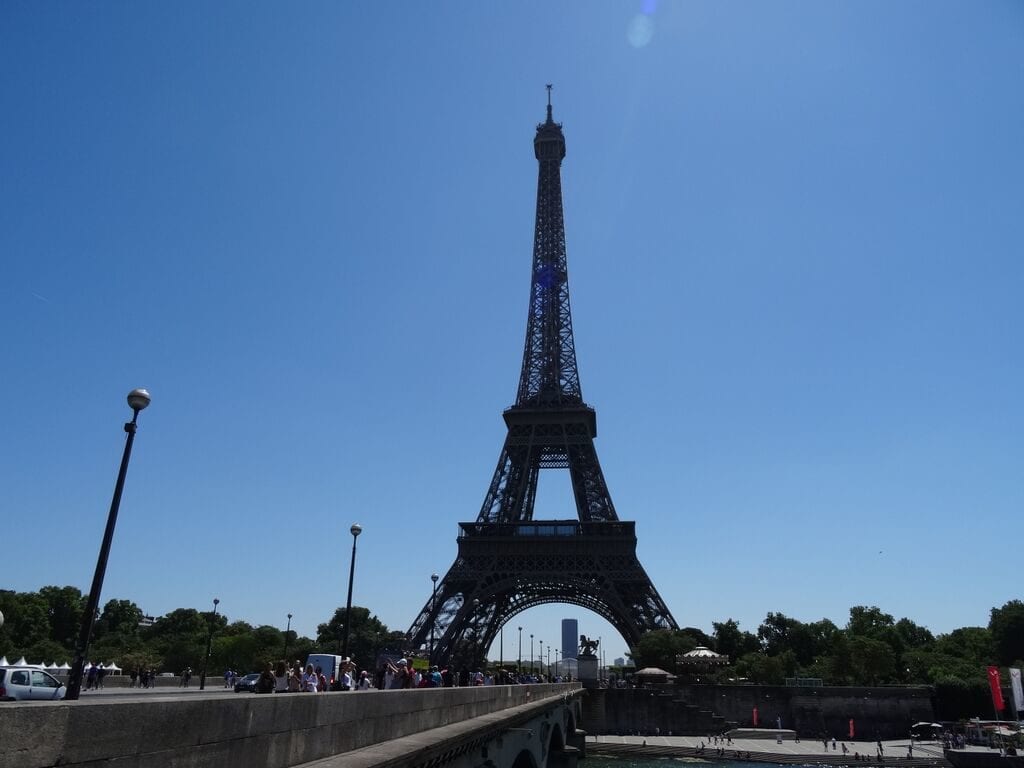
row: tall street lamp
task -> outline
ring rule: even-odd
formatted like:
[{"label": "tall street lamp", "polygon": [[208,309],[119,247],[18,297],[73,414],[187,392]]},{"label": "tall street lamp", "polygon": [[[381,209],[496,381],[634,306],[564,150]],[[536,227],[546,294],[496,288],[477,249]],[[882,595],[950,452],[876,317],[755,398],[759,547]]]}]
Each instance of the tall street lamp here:
[{"label": "tall street lamp", "polygon": [[534,634],[531,632],[530,637],[531,644],[530,647],[531,675],[535,674],[534,655]]},{"label": "tall street lamp", "polygon": [[350,569],[343,639],[342,648],[342,656],[348,659],[348,651],[349,631],[351,623],[351,612],[352,594],[354,571],[354,566],[356,555],[356,541],[362,530],[362,528],[357,522],[349,528],[353,538]]},{"label": "tall street lamp", "polygon": [[561,649],[556,649],[555,652],[556,656],[555,669],[555,676],[557,677],[559,673],[559,656],[561,652]]},{"label": "tall street lamp", "polygon": [[436,605],[436,588],[439,577],[435,571],[430,577],[433,583],[431,606],[431,622],[430,645],[430,651],[429,658],[431,666],[434,662],[433,658],[434,650],[434,632],[436,621],[435,611]]},{"label": "tall street lamp", "polygon": [[127,434],[124,450],[93,579],[76,646],[73,664],[69,677],[65,699],[75,700],[79,698],[84,668],[87,659],[93,626],[98,608],[108,558],[136,429],[138,414],[150,404],[151,399],[149,393],[144,389],[134,389],[127,395],[127,401],[133,412],[132,420],[124,425],[124,430]]},{"label": "tall street lamp", "polygon": [[284,652],[283,656],[284,660],[288,660],[288,654],[290,627],[290,623],[293,616],[290,612],[287,616],[288,621],[284,641]]},{"label": "tall street lamp", "polygon": [[214,608],[212,617],[208,627],[208,640],[201,673],[199,690],[204,690],[208,664],[212,645],[212,637],[217,615],[217,608],[220,602],[218,598],[214,598],[213,601]]},{"label": "tall street lamp", "polygon": [[544,641],[540,639],[539,643],[540,647],[539,656],[539,664],[542,675],[544,671]]},{"label": "tall street lamp", "polygon": [[519,638],[519,649],[518,654],[517,673],[520,674],[522,673],[522,626],[518,626]]}]

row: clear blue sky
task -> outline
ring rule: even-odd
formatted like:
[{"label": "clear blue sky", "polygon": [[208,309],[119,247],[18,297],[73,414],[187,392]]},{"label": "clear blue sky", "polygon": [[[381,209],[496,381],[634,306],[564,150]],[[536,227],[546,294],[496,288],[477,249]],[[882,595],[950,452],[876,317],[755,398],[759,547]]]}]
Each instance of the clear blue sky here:
[{"label": "clear blue sky", "polygon": [[[90,581],[121,452],[128,390],[147,386],[154,399],[141,421],[102,598],[130,598],[151,614],[219,599],[229,618],[292,626],[309,635],[345,598],[352,521],[363,524],[353,601],[404,631],[429,596],[431,571],[445,572],[456,557],[456,522],[476,518],[505,434],[500,412],[515,400],[530,281],[536,174],[531,142],[550,81],[568,145],[563,177],[574,327],[584,396],[599,412],[597,448],[620,517],[637,521],[640,559],[680,624],[704,628],[731,616],[753,632],[767,611],[845,624],[849,606],[867,603],[941,631],[987,623],[989,608],[1019,596],[1024,464],[1024,260],[1024,2],[303,2],[4,2],[0,4],[0,307],[4,364],[0,384],[0,518],[6,531],[32,531],[39,540],[4,548],[0,586],[20,590]],[[512,619],[557,644],[559,617],[578,616],[581,632],[604,636],[609,659],[626,649],[607,624],[582,610],[556,605]],[[537,517],[572,515],[568,478],[542,474]]]}]

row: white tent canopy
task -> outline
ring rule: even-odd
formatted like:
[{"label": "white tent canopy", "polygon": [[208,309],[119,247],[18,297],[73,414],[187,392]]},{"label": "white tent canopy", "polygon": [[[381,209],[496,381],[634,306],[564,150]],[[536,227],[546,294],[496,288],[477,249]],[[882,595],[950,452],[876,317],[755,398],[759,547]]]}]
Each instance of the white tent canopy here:
[{"label": "white tent canopy", "polygon": [[4,657],[0,657],[0,666],[10,666],[6,656],[2,656]]},{"label": "white tent canopy", "polygon": [[70,670],[71,666],[66,662],[65,662],[60,665],[57,669],[62,670]]},{"label": "white tent canopy", "polygon": [[23,667],[29,666],[24,656],[23,656],[12,666]]}]

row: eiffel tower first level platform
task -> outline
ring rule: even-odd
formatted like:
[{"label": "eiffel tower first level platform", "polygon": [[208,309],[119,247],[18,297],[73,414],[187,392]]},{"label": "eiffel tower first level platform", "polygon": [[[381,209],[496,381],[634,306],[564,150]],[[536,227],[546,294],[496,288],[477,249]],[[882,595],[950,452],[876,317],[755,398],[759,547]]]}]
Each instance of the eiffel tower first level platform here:
[{"label": "eiffel tower first level platform", "polygon": [[[549,90],[546,122],[538,125],[533,148],[539,167],[532,278],[522,370],[515,404],[503,413],[508,432],[477,521],[460,523],[457,559],[436,587],[407,634],[413,651],[430,657],[432,663],[459,667],[480,665],[502,626],[521,611],[546,603],[570,603],[600,614],[633,646],[648,631],[678,626],[638,560],[634,522],[619,521],[595,450],[596,412],[583,400],[575,353],[570,310],[560,174],[566,146],[561,124],[553,122]],[[575,518],[541,521],[532,519],[540,470],[568,470],[575,500]]]}]

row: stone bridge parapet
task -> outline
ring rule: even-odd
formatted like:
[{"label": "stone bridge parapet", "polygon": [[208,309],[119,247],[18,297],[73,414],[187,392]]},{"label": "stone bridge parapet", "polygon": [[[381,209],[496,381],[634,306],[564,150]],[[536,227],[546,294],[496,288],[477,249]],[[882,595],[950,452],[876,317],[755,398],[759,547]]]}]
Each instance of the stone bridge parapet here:
[{"label": "stone bridge parapet", "polygon": [[[497,768],[545,768],[552,745],[559,756],[549,764],[562,765],[583,742],[577,732],[579,683],[307,694],[288,694],[205,697],[193,694],[174,698],[150,694],[111,700],[98,697],[78,701],[0,704],[0,768],[49,768],[59,766],[138,768],[220,768],[227,766],[290,768],[345,755],[351,758],[330,765],[459,766],[462,758],[472,752],[477,765],[487,759]],[[504,756],[520,739],[534,751],[521,750],[506,764]],[[386,745],[401,742],[401,755],[389,754]],[[494,758],[478,759],[485,748]]]}]

